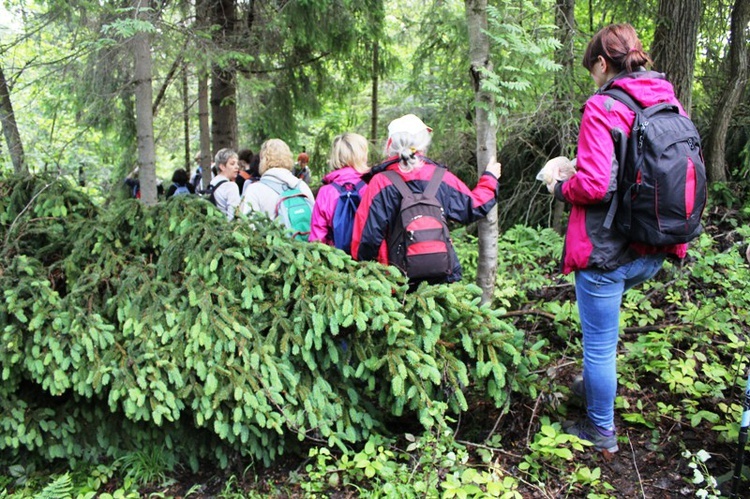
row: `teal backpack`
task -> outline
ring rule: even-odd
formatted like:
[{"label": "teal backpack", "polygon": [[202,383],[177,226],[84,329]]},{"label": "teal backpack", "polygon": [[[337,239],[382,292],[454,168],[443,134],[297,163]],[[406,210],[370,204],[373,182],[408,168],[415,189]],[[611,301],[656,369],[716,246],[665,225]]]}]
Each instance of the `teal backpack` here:
[{"label": "teal backpack", "polygon": [[260,181],[267,185],[279,194],[273,218],[279,220],[292,234],[292,238],[300,240],[307,241],[310,233],[311,219],[314,203],[297,187],[291,189],[288,185],[262,178]]}]

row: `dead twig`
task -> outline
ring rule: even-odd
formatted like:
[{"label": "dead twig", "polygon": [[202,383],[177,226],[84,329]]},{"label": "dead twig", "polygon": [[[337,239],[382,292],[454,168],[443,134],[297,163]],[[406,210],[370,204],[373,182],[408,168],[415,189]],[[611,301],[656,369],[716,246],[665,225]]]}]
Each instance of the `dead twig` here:
[{"label": "dead twig", "polygon": [[646,496],[641,476],[638,467],[634,449],[632,443],[632,441],[630,437],[629,432],[626,431],[626,433],[631,450],[632,459],[635,470],[638,480],[638,482],[641,492],[643,498],[646,499]]},{"label": "dead twig", "polygon": [[504,318],[521,316],[528,315],[535,315],[544,317],[552,321],[555,321],[555,316],[550,313],[534,309],[530,309],[528,310],[521,310],[508,312],[500,316],[499,318]]},{"label": "dead twig", "polygon": [[533,422],[536,416],[539,405],[541,399],[541,395],[536,398],[534,407],[532,411],[531,417],[528,424],[526,440],[526,448],[529,448],[530,446],[531,430],[533,426]]}]

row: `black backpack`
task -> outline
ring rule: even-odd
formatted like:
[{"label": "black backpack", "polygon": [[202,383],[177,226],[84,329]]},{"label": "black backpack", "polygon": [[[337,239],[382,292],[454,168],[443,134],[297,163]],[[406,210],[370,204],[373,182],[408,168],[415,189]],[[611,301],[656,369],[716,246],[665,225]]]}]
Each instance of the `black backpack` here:
[{"label": "black backpack", "polygon": [[215,196],[215,192],[218,187],[223,184],[230,181],[228,179],[224,179],[214,184],[210,184],[207,189],[205,189],[200,195],[207,197],[212,204],[216,206],[217,202]]},{"label": "black backpack", "polygon": [[613,226],[630,241],[655,246],[665,246],[689,242],[702,232],[701,217],[706,204],[707,195],[705,166],[702,155],[700,136],[693,122],[687,117],[680,114],[677,105],[662,103],[643,108],[622,89],[611,88],[601,92],[621,102],[636,113],[630,136],[625,144],[620,144],[618,183],[618,188],[605,219],[604,227],[608,229]]},{"label": "black backpack", "polygon": [[402,197],[399,211],[394,224],[390,229],[386,239],[389,264],[394,265],[401,269],[412,284],[422,281],[441,282],[452,272],[452,243],[443,208],[436,196],[445,171],[443,167],[436,167],[434,174],[421,193],[413,193],[396,171],[383,172],[399,191]]}]

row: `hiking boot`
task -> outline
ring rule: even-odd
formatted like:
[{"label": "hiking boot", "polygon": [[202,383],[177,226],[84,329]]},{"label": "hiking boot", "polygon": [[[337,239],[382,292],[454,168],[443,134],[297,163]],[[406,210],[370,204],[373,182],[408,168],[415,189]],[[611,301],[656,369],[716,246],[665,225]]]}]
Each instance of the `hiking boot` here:
[{"label": "hiking boot", "polygon": [[568,434],[574,435],[583,440],[591,442],[596,450],[608,454],[616,453],[619,449],[617,442],[616,432],[613,430],[604,430],[597,426],[587,418],[585,420],[576,422],[570,421],[566,421],[562,426]]},{"label": "hiking boot", "polygon": [[581,399],[585,402],[586,398],[584,379],[582,374],[577,374],[574,378],[570,386],[570,390],[571,394]]}]

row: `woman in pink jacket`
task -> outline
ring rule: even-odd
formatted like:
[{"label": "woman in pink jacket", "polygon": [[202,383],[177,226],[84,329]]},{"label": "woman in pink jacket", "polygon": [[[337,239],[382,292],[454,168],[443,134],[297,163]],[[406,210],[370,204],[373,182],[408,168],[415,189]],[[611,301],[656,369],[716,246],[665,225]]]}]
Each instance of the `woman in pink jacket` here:
[{"label": "woman in pink jacket", "polygon": [[339,219],[336,223],[343,223],[346,228],[334,227],[334,216],[339,203],[348,192],[356,193],[355,197],[357,205],[367,187],[362,177],[371,170],[367,165],[368,155],[368,142],[366,138],[356,133],[345,133],[334,138],[329,163],[332,171],[323,178],[323,185],[319,190],[312,215],[309,241],[320,241],[326,244],[337,247],[349,253],[351,242],[351,226]]},{"label": "woman in pink jacket", "polygon": [[684,114],[671,85],[662,74],[644,69],[651,62],[631,24],[619,24],[605,27],[595,35],[586,49],[583,62],[599,89],[585,104],[579,132],[576,173],[565,181],[550,180],[547,187],[560,200],[572,204],[563,253],[563,273],[575,272],[575,286],[583,339],[583,376],[575,381],[571,391],[585,398],[588,416],[581,422],[566,422],[566,431],[592,443],[596,450],[610,452],[618,451],[614,414],[614,404],[617,386],[616,354],[619,332],[619,312],[624,292],[658,273],[667,254],[682,259],[686,253],[686,244],[660,247],[631,243],[613,227],[609,230],[603,226],[611,200],[617,189],[617,174],[621,159],[616,152],[615,141],[627,141],[636,115],[624,104],[600,92],[610,88],[620,88],[645,107],[664,102],[673,103]]}]

